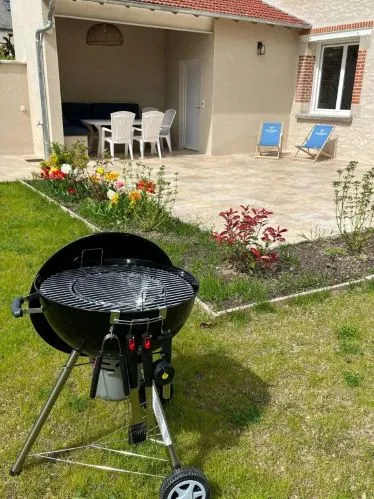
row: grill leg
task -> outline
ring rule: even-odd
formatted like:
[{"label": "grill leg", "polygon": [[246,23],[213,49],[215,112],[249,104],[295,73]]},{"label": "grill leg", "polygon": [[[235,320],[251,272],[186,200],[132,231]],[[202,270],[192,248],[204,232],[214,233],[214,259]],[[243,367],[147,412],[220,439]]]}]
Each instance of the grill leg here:
[{"label": "grill leg", "polygon": [[153,408],[154,414],[161,432],[162,438],[168,452],[169,459],[172,469],[175,470],[181,468],[181,463],[177,455],[170,433],[165,416],[155,383],[153,382],[152,388],[153,394],[152,400],[153,404]]},{"label": "grill leg", "polygon": [[46,420],[56,401],[62,389],[70,375],[73,368],[80,354],[77,350],[73,350],[70,355],[66,364],[63,368],[49,397],[33,426],[23,447],[9,473],[13,476],[20,474],[22,470],[25,461]]}]

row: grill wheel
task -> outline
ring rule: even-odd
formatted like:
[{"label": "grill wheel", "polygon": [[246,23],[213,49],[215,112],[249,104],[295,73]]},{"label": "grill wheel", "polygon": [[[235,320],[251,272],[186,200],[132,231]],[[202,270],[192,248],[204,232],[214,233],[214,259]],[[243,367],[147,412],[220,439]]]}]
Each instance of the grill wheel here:
[{"label": "grill wheel", "polygon": [[194,499],[195,497],[199,499],[210,499],[210,491],[208,482],[204,474],[199,470],[195,468],[178,468],[171,475],[164,480],[160,490],[160,499]]}]

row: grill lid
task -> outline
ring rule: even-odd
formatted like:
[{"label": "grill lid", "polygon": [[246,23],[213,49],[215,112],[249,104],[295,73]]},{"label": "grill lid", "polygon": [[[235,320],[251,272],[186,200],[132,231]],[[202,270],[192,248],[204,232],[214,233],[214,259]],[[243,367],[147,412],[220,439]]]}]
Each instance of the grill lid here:
[{"label": "grill lid", "polygon": [[46,298],[57,303],[88,311],[110,312],[114,310],[125,311],[146,311],[172,307],[184,302],[195,295],[195,289],[188,279],[189,274],[175,267],[165,268],[134,263],[124,263],[107,265],[83,267],[66,270],[53,274],[44,280],[40,286],[40,292]]}]

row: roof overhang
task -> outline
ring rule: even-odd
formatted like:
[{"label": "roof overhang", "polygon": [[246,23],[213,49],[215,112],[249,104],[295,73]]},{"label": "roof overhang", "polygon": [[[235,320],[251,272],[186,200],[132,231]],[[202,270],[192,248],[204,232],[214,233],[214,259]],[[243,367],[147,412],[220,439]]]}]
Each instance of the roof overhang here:
[{"label": "roof overhang", "polygon": [[341,40],[347,40],[356,39],[365,36],[371,36],[372,32],[372,28],[362,28],[360,29],[335,31],[327,33],[322,33],[303,35],[299,38],[302,42],[315,43],[332,41]]},{"label": "roof overhang", "polygon": [[70,0],[57,0],[55,13],[56,17],[113,23],[135,26],[161,29],[194,32],[204,34],[211,34],[213,31],[213,19],[206,17],[196,17],[186,14],[175,15],[171,12],[150,10],[140,9],[136,7],[127,8],[123,2],[111,2],[80,0],[76,1]]},{"label": "roof overhang", "polygon": [[205,11],[201,10],[196,10],[188,8],[183,8],[161,5],[133,0],[78,0],[81,2],[93,2],[101,4],[106,4],[117,5],[129,8],[131,7],[153,11],[158,11],[171,12],[175,14],[187,14],[198,17],[206,17],[216,19],[229,19],[235,21],[240,21],[277,26],[299,29],[307,29],[311,28],[311,24],[303,23],[297,24],[274,20],[267,20],[253,17]]}]

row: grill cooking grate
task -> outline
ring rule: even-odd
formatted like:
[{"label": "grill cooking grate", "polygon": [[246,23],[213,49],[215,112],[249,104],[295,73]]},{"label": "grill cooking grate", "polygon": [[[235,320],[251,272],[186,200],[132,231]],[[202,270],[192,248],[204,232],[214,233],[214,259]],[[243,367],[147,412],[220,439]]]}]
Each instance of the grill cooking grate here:
[{"label": "grill cooking grate", "polygon": [[108,312],[113,310],[130,311],[144,311],[174,306],[184,302],[194,296],[194,288],[183,276],[183,271],[174,270],[168,270],[136,264],[118,264],[114,265],[94,266],[68,270],[49,276],[40,286],[41,293],[48,299],[61,304],[85,310]]}]

